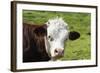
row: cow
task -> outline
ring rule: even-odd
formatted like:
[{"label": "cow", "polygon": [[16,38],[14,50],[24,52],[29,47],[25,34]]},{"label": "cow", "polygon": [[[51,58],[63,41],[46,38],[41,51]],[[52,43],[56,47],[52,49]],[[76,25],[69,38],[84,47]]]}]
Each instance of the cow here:
[{"label": "cow", "polygon": [[74,31],[70,32],[68,26],[68,24],[61,18],[60,18],[56,17],[58,18],[49,19],[46,23],[41,25],[31,24],[23,23],[23,62],[34,62],[49,61],[56,61],[60,58],[63,57],[64,53],[64,42],[69,39],[72,40],[74,40],[80,37],[80,34],[78,32]]}]

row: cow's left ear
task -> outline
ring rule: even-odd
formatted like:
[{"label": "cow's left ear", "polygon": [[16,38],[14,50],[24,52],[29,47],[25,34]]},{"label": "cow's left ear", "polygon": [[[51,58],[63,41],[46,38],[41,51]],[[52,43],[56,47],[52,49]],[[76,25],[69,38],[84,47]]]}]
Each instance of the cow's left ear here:
[{"label": "cow's left ear", "polygon": [[69,31],[69,39],[71,40],[75,40],[79,38],[80,37],[80,33],[75,31],[71,31],[70,33]]}]

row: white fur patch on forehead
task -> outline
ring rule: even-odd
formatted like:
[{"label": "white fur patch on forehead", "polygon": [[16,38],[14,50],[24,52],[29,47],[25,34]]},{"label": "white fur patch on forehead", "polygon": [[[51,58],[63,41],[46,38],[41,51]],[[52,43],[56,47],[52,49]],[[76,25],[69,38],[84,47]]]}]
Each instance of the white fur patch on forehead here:
[{"label": "white fur patch on forehead", "polygon": [[69,32],[68,29],[69,31],[68,24],[60,17],[61,18],[55,17],[57,18],[49,19],[47,23],[46,22],[47,26],[47,35],[53,36],[51,37],[58,39],[56,38],[62,36],[60,34],[62,33]]},{"label": "white fur patch on forehead", "polygon": [[58,17],[55,18],[47,20],[49,21],[45,24],[47,24],[47,26],[53,26],[58,27],[59,25],[59,29],[61,27],[67,27],[68,24],[66,23],[65,22],[60,16],[60,18]]}]

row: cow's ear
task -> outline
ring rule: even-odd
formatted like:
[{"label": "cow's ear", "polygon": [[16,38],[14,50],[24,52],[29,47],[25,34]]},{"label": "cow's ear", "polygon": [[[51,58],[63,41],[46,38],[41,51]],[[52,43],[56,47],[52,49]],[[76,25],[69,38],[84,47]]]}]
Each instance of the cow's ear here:
[{"label": "cow's ear", "polygon": [[34,32],[36,35],[46,35],[47,33],[47,29],[43,27],[39,27],[35,29]]},{"label": "cow's ear", "polygon": [[71,31],[70,33],[69,31],[69,39],[71,40],[75,40],[79,38],[80,37],[80,33],[75,31]]}]

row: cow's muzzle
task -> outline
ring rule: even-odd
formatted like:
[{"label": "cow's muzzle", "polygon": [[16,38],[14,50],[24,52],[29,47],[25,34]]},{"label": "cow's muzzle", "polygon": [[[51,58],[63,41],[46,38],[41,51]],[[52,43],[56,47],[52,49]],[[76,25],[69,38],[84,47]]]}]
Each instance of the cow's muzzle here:
[{"label": "cow's muzzle", "polygon": [[62,49],[56,48],[54,51],[54,52],[56,55],[56,57],[62,57],[64,54],[64,50]]}]

